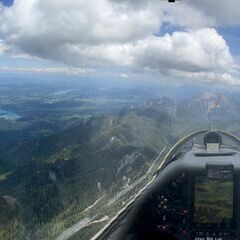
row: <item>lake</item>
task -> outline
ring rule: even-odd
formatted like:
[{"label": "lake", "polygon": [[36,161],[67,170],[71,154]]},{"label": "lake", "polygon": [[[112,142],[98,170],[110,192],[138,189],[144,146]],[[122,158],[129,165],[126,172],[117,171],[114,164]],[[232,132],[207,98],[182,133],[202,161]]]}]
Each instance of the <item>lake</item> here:
[{"label": "lake", "polygon": [[15,113],[10,111],[4,110],[0,108],[0,120],[1,118],[3,119],[14,120],[20,118],[20,117],[19,115]]}]

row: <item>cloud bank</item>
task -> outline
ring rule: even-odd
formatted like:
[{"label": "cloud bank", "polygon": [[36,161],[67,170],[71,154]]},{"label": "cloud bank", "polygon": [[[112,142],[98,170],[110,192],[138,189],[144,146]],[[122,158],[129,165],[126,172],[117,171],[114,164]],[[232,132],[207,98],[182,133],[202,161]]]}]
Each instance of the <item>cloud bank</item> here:
[{"label": "cloud bank", "polygon": [[0,71],[5,72],[20,72],[27,73],[25,72],[34,73],[47,73],[72,75],[77,75],[93,73],[95,71],[92,69],[77,68],[69,67],[29,67],[10,67],[4,66],[6,67],[0,67]]},{"label": "cloud bank", "polygon": [[[213,81],[237,83],[236,70],[236,64],[224,39],[214,28],[220,25],[240,25],[240,8],[238,0],[225,1],[220,5],[218,0],[187,0],[183,2],[172,4],[157,0],[78,0],[16,0],[11,8],[6,8],[0,5],[0,54],[15,54],[22,53],[64,63],[73,67],[85,69],[114,66],[115,67],[125,67],[134,71],[154,71],[158,73],[168,74],[183,78],[192,78],[202,81]],[[177,31],[172,34],[159,35],[162,25],[167,22],[175,26],[184,27],[184,31]]]}]

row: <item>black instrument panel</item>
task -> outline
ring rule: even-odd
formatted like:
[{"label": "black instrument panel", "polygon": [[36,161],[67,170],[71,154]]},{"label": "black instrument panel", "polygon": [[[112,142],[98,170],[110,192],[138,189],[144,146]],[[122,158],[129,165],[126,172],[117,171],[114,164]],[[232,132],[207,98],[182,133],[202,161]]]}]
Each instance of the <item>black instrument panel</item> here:
[{"label": "black instrument panel", "polygon": [[149,236],[153,234],[159,237],[163,234],[168,234],[177,237],[177,239],[190,239],[190,232],[188,231],[189,225],[189,207],[191,203],[189,202],[188,195],[189,188],[188,184],[189,180],[189,176],[184,172],[178,175],[175,179],[168,182],[163,188],[159,189],[152,194],[146,201],[142,206],[142,210],[137,218],[138,219],[136,223],[137,229],[141,236]]},{"label": "black instrument panel", "polygon": [[142,206],[142,210],[135,225],[138,226],[137,232],[142,236],[149,236],[153,233],[159,237],[155,239],[161,239],[162,234],[170,234],[174,239],[181,240],[195,239],[193,240],[226,240],[237,239],[237,218],[236,214],[238,194],[237,186],[239,181],[234,176],[233,165],[219,166],[213,166],[209,165],[204,173],[196,175],[186,172],[182,172],[169,181],[162,187],[153,193],[151,195]]}]

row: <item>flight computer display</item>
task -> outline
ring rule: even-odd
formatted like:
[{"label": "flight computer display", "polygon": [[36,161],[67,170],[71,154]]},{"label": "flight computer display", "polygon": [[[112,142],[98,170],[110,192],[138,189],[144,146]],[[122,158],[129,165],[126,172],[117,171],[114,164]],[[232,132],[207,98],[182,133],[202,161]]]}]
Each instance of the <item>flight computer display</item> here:
[{"label": "flight computer display", "polygon": [[228,169],[221,168],[219,169],[215,169],[209,168],[207,176],[197,176],[196,179],[195,186],[194,209],[194,225],[197,227],[211,227],[215,226],[222,227],[230,227],[233,221],[234,184],[233,181],[232,172]]}]

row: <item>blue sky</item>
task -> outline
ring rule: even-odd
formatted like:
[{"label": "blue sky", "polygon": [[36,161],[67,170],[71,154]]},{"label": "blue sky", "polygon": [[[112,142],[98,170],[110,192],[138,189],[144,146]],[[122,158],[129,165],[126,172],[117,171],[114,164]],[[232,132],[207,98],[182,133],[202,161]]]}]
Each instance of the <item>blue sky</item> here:
[{"label": "blue sky", "polygon": [[223,36],[227,43],[230,48],[231,52],[235,55],[240,55],[240,28],[239,26],[235,26],[231,27],[227,26],[229,27],[221,27],[217,28],[218,32]]},{"label": "blue sky", "polygon": [[14,0],[0,0],[0,2],[1,2],[6,6],[11,6],[13,4]]},{"label": "blue sky", "polygon": [[239,65],[240,47],[240,4],[238,0],[225,1],[220,4],[218,0],[204,1],[196,1],[192,0],[179,2],[173,5],[163,1],[151,0],[142,0],[136,1],[126,0],[120,3],[116,0],[81,0],[77,1],[73,0],[51,0],[47,1],[35,0],[33,5],[33,0],[0,0],[3,4],[0,9],[2,13],[0,17],[0,78],[1,72],[30,73],[40,74],[45,73],[54,74],[58,73],[62,74],[115,76],[117,75],[121,78],[139,78],[170,79],[179,81],[210,82],[236,84],[240,83]]}]

